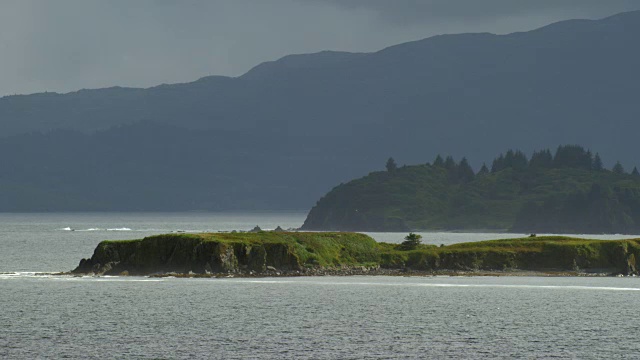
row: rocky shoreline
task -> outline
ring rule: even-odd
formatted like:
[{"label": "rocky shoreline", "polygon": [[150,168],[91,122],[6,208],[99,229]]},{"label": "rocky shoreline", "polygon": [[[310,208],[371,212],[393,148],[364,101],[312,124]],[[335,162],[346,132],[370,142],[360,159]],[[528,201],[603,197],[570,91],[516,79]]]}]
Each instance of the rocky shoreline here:
[{"label": "rocky shoreline", "polygon": [[[354,267],[307,268],[299,270],[280,270],[273,268],[263,272],[252,272],[202,273],[185,273],[167,272],[142,275],[130,274],[126,271],[116,275],[107,275],[111,277],[116,276],[142,276],[150,278],[209,278],[213,279],[220,278],[276,278],[299,277],[317,277],[376,276],[421,277],[540,277],[636,277],[636,274],[628,275],[616,274],[603,272],[568,271],[558,270],[536,271],[515,269],[507,270],[445,270],[431,271],[407,269],[398,269],[382,268],[378,266],[370,267],[356,266]],[[70,276],[81,277],[87,276],[100,277],[106,275],[90,274],[82,274],[71,272],[63,272],[61,273],[42,273],[42,275]]]}]

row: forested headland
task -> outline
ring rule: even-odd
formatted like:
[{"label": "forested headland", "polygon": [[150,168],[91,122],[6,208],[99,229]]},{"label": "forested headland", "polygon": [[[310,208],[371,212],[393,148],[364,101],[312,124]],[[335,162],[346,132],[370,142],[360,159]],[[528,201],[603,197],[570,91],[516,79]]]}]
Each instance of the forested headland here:
[{"label": "forested headland", "polygon": [[309,230],[396,231],[419,230],[505,230],[519,232],[576,233],[637,233],[640,229],[640,174],[637,168],[627,171],[618,161],[610,169],[605,167],[600,155],[577,145],[559,146],[554,152],[548,149],[536,151],[529,157],[522,151],[510,150],[496,157],[489,166],[484,164],[475,172],[465,157],[457,161],[451,157],[438,156],[430,163],[399,167],[391,157],[387,162],[385,171],[379,171],[336,187],[318,201],[309,214],[302,228]]}]

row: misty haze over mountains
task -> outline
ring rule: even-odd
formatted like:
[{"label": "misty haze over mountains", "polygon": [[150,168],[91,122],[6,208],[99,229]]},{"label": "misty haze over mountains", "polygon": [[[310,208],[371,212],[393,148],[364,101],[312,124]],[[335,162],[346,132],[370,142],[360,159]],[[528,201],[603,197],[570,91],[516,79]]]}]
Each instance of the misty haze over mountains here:
[{"label": "misty haze over mountains", "polygon": [[445,35],[393,46],[374,53],[325,52],[288,56],[274,62],[262,63],[239,78],[207,77],[191,83],[163,85],[148,89],[110,88],[62,94],[46,93],[0,98],[0,161],[0,211],[80,210],[157,210],[308,209],[327,191],[339,183],[381,168],[389,155],[406,164],[430,162],[437,153],[468,157],[475,168],[509,146],[526,151],[571,143],[598,149],[608,166],[617,160],[636,166],[640,121],[640,44],[640,12],[630,12],[599,20],[569,20],[532,31],[506,35],[478,34]]}]

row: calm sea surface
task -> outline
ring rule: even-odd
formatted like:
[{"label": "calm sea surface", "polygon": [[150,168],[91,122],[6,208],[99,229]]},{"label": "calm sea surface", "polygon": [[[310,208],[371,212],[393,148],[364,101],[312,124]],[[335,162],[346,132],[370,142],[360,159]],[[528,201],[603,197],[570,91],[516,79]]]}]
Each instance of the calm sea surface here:
[{"label": "calm sea surface", "polygon": [[[520,358],[589,359],[640,358],[638,309],[640,305],[640,278],[460,277],[345,277],[226,279],[151,279],[139,277],[86,277],[80,278],[37,275],[33,273],[71,270],[82,257],[89,257],[100,240],[129,239],[176,231],[248,230],[259,224],[263,229],[299,227],[304,219],[304,213],[189,213],[169,214],[80,213],[76,214],[0,214],[0,358],[133,358],[300,359]],[[519,236],[510,234],[421,233],[427,243],[442,244]],[[370,234],[379,241],[400,242],[406,234],[396,233]],[[595,236],[599,238],[620,238],[624,236]]]}]

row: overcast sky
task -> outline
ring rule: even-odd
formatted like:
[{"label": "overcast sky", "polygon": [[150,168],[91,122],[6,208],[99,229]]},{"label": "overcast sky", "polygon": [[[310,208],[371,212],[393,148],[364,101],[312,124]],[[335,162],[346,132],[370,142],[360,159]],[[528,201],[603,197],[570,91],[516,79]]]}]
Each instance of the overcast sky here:
[{"label": "overcast sky", "polygon": [[335,50],[370,52],[391,45],[444,33],[475,32],[504,33],[529,30],[560,20],[574,18],[600,18],[624,11],[640,9],[640,0],[205,0],[199,1],[133,0],[1,0],[0,5],[0,95],[53,91],[61,92],[118,85],[123,86],[148,87],[162,83],[186,82],[208,75],[238,76],[261,62],[276,59],[287,54]]}]

